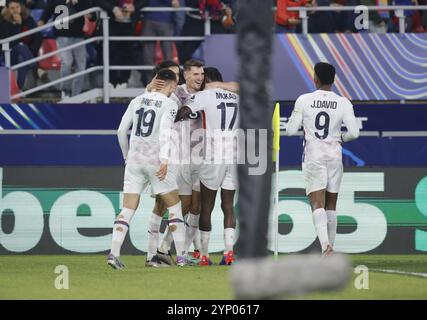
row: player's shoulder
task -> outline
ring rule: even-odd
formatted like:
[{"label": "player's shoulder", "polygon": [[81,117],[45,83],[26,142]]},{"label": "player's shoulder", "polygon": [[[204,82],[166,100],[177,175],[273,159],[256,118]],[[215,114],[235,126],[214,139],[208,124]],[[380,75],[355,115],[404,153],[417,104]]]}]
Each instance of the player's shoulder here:
[{"label": "player's shoulder", "polygon": [[171,99],[179,106],[181,105],[181,101],[178,96],[177,96],[175,92],[173,92],[170,97],[170,99]]},{"label": "player's shoulder", "polygon": [[300,97],[299,95],[295,102],[296,105],[300,104],[305,105],[305,103],[304,102],[308,100],[313,98],[314,94],[314,92],[310,92],[310,93],[301,94]]},{"label": "player's shoulder", "polygon": [[150,92],[145,92],[137,96],[130,101],[129,106],[138,105],[136,104],[141,104],[144,97],[145,96]]},{"label": "player's shoulder", "polygon": [[[338,101],[340,102],[350,103],[350,100],[347,98],[333,91],[321,91],[322,94],[326,94],[325,93],[330,97],[333,98]],[[317,92],[316,90],[315,92]]]},{"label": "player's shoulder", "polygon": [[197,100],[199,101],[207,98],[210,97],[211,94],[210,90],[203,90],[195,93],[191,93],[188,98],[189,103],[190,102],[194,102]]},{"label": "player's shoulder", "polygon": [[297,101],[300,100],[304,100],[310,98],[314,96],[315,92],[308,92],[310,93],[305,93],[300,95],[299,97],[298,95]]},{"label": "player's shoulder", "polygon": [[178,104],[177,103],[172,97],[173,96],[167,97],[167,96],[162,94],[160,98],[167,107],[172,108],[178,108]]},{"label": "player's shoulder", "polygon": [[338,99],[338,103],[341,105],[349,107],[352,107],[353,105],[352,103],[347,97],[341,96],[337,94]]}]

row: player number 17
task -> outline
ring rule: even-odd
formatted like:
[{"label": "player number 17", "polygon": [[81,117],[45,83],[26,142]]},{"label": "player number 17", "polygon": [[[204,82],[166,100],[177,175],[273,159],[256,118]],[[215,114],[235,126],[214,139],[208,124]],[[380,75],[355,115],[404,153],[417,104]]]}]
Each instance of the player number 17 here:
[{"label": "player number 17", "polygon": [[227,130],[225,129],[226,115],[228,108],[233,108],[233,114],[232,118],[228,127],[228,130],[232,130],[237,116],[237,103],[225,103],[223,102],[217,106],[217,109],[221,110],[221,130],[223,131]]}]

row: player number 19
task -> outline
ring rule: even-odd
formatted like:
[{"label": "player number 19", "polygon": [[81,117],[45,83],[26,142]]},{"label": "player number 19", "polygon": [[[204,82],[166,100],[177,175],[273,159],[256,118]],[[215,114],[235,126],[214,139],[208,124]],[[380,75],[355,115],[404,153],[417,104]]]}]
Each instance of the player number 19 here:
[{"label": "player number 19", "polygon": [[[151,135],[156,115],[155,111],[150,109],[144,112],[144,107],[136,111],[136,113],[138,116],[138,120],[135,135],[138,136],[147,137]],[[147,128],[144,131],[143,128]]]}]

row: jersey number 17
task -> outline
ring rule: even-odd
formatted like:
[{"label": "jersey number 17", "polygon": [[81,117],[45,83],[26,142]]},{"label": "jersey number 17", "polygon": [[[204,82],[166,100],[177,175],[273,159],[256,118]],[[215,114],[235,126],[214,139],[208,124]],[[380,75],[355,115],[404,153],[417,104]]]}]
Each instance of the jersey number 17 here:
[{"label": "jersey number 17", "polygon": [[228,130],[232,130],[234,126],[235,120],[236,122],[237,112],[237,103],[225,103],[223,102],[217,106],[217,109],[221,110],[221,130],[224,131],[226,130],[226,120],[227,110],[229,110],[229,108],[233,108],[233,115],[228,127]]}]

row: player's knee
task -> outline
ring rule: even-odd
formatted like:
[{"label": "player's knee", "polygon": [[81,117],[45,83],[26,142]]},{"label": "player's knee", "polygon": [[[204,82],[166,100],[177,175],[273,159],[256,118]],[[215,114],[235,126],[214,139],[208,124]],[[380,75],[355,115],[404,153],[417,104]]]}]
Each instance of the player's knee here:
[{"label": "player's knee", "polygon": [[153,213],[158,216],[163,217],[164,214],[166,210],[165,209],[165,208],[156,204],[154,208],[153,209]]},{"label": "player's knee", "polygon": [[329,210],[334,211],[336,210],[336,205],[334,204],[328,204],[328,202],[325,206],[325,210]]},{"label": "player's knee", "polygon": [[201,214],[200,213],[201,211],[201,207],[197,204],[192,204],[189,211],[190,212],[195,215]]},{"label": "player's knee", "polygon": [[325,208],[325,206],[324,202],[320,201],[315,201],[311,203],[312,211],[313,211],[320,208]]},{"label": "player's knee", "polygon": [[135,210],[124,207],[122,210],[116,218],[114,223],[116,231],[126,231],[128,227],[129,229],[129,224],[133,217],[135,213]]},{"label": "player's knee", "polygon": [[189,211],[190,213],[191,206],[189,205],[183,205],[182,207],[182,211],[183,215],[186,215]]}]

